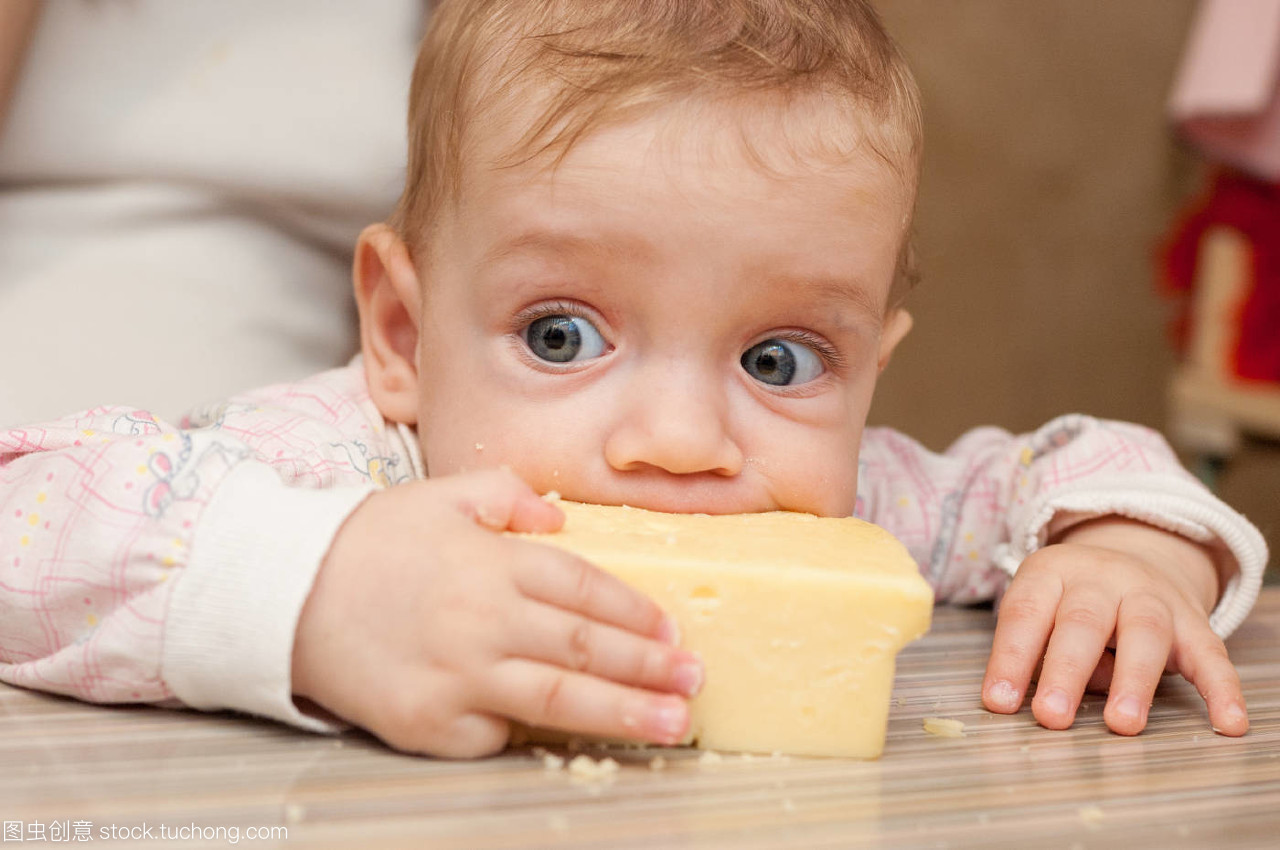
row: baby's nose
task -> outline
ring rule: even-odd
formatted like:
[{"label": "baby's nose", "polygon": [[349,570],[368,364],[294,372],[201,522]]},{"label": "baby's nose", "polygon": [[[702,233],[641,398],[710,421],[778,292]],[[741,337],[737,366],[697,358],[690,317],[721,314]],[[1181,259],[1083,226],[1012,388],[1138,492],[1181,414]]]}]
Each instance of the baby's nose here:
[{"label": "baby's nose", "polygon": [[675,474],[712,473],[730,477],[741,473],[744,456],[732,434],[729,407],[724,393],[708,381],[691,376],[673,380],[668,374],[665,380],[635,382],[605,443],[606,460],[615,470],[628,471],[656,468]]}]

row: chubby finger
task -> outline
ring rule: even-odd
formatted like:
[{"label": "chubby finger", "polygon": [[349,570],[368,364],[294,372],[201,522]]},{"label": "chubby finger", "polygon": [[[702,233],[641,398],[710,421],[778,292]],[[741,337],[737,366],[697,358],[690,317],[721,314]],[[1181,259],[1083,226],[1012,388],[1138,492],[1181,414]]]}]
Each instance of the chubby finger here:
[{"label": "chubby finger", "polygon": [[483,526],[496,531],[508,531],[531,533],[547,533],[559,530],[564,521],[563,512],[552,503],[542,498],[526,483],[509,469],[501,468],[435,479],[439,487],[446,488],[456,507],[464,514]]},{"label": "chubby finger", "polygon": [[510,658],[499,662],[491,672],[483,699],[484,709],[535,727],[555,729],[571,733],[638,740],[659,744],[678,744],[688,732],[690,718],[688,704],[683,698],[621,685],[582,673],[525,659]]},{"label": "chubby finger", "polygon": [[611,574],[572,554],[549,545],[523,540],[509,540],[512,546],[524,549],[520,556],[510,558],[517,589],[528,598],[591,618],[643,636],[650,637],[672,644],[678,643],[679,637],[674,621],[650,598]]},{"label": "chubby finger", "polygon": [[1080,700],[1115,628],[1116,603],[1104,590],[1092,585],[1077,585],[1065,592],[1059,605],[1032,705],[1033,714],[1038,723],[1050,729],[1066,729],[1073,723]]},{"label": "chubby finger", "polygon": [[396,749],[406,752],[424,754],[440,758],[469,759],[484,757],[498,753],[507,745],[510,737],[510,722],[503,718],[475,713],[458,715],[442,729],[429,729],[424,733],[421,729],[412,727],[399,731],[394,737],[391,733],[384,734],[373,728],[386,743]]},{"label": "chubby finger", "polygon": [[623,684],[655,691],[675,693],[688,697],[696,695],[703,681],[703,666],[700,658],[695,654],[553,606],[532,602],[521,608],[519,627],[512,629],[508,653],[513,656],[539,661]]},{"label": "chubby finger", "polygon": [[1043,655],[1062,593],[1061,580],[1048,573],[1029,571],[1018,576],[1010,587],[1000,605],[991,653],[984,678],[982,693],[985,708],[996,713],[1014,713],[1019,709],[1033,675]]},{"label": "chubby finger", "polygon": [[1136,735],[1145,728],[1148,712],[1156,689],[1167,665],[1173,641],[1173,615],[1163,600],[1145,593],[1134,593],[1125,596],[1121,601],[1116,620],[1116,648],[1113,672],[1104,714],[1105,723],[1112,731],[1122,735]]},{"label": "chubby finger", "polygon": [[1246,706],[1238,674],[1230,660],[1222,640],[1208,628],[1207,624],[1189,627],[1190,636],[1184,638],[1181,634],[1175,638],[1174,655],[1176,669],[1194,685],[1206,703],[1212,728],[1220,734],[1236,737],[1246,734],[1249,726]]}]

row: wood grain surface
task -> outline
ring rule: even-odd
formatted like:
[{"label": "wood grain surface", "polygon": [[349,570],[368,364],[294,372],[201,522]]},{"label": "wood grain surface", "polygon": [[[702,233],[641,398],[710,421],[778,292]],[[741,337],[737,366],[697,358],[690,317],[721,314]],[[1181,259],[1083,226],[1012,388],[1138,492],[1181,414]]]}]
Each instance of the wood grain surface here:
[{"label": "wood grain surface", "polygon": [[[1280,847],[1280,588],[1270,588],[1229,645],[1245,685],[1253,725],[1247,737],[1232,740],[1212,733],[1195,689],[1175,677],[1162,683],[1145,733],[1128,739],[1107,732],[1101,718],[1102,696],[1089,696],[1073,729],[1058,733],[1037,727],[1027,709],[1012,717],[989,714],[980,707],[978,689],[991,637],[992,614],[985,610],[937,609],[933,632],[901,654],[886,748],[878,762],[722,755],[718,762],[692,750],[588,750],[593,759],[614,758],[621,767],[611,775],[593,779],[546,767],[542,754],[523,747],[483,761],[451,762],[395,754],[360,732],[326,738],[251,719],[140,707],[98,707],[0,685],[0,820],[30,840],[33,834],[92,834],[92,846],[232,846],[232,841],[254,847],[631,848],[981,847],[986,848]],[[925,717],[960,720],[964,737],[941,737],[924,731]],[[145,823],[152,838],[110,838],[129,827],[139,835]],[[267,827],[267,838],[252,838],[249,828]],[[661,753],[662,770],[650,764]]]}]

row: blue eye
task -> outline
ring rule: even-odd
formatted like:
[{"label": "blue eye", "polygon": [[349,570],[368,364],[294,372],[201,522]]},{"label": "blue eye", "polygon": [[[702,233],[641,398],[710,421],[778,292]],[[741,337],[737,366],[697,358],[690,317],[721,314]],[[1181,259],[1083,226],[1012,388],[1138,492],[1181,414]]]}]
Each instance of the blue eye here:
[{"label": "blue eye", "polygon": [[757,380],[770,385],[781,386],[806,383],[822,375],[824,370],[823,362],[817,353],[805,345],[777,338],[770,338],[753,346],[743,353],[740,362],[745,371]]},{"label": "blue eye", "polygon": [[589,320],[579,316],[556,314],[541,317],[531,322],[524,330],[524,340],[534,355],[543,360],[555,363],[563,363],[599,357],[605,353],[607,346],[601,334]]}]

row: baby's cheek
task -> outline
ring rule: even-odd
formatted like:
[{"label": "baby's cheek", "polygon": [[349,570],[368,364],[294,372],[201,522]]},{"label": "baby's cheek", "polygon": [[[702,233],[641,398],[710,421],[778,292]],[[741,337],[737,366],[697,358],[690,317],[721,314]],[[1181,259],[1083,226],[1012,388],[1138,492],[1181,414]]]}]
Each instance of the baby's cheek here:
[{"label": "baby's cheek", "polygon": [[856,500],[857,482],[856,450],[832,448],[818,455],[799,459],[780,459],[776,462],[781,469],[774,476],[769,476],[774,501],[783,509],[806,512],[824,516],[847,517],[853,514]]},{"label": "baby's cheek", "polygon": [[477,437],[469,436],[465,439],[447,439],[438,434],[429,434],[421,440],[422,455],[429,477],[434,477],[472,472],[503,466],[492,444],[486,442],[483,436]]},{"label": "baby's cheek", "polygon": [[857,487],[856,472],[852,476],[831,482],[822,495],[823,501],[821,507],[813,512],[823,516],[842,517],[852,516],[855,512]]},{"label": "baby's cheek", "polygon": [[495,435],[488,440],[481,438],[463,449],[464,461],[473,468],[508,468],[539,493],[563,490],[574,485],[575,470],[582,466],[581,451],[576,458],[571,454],[566,455],[565,448],[552,439],[513,439],[509,436]]}]

